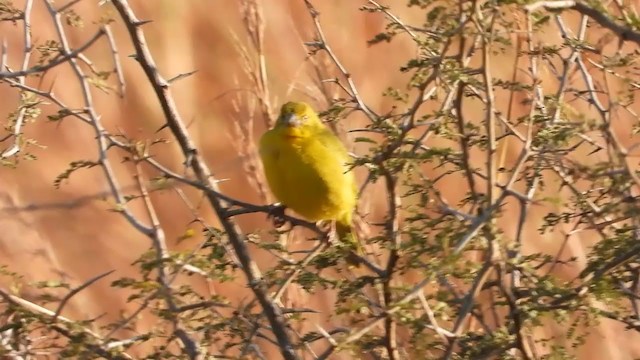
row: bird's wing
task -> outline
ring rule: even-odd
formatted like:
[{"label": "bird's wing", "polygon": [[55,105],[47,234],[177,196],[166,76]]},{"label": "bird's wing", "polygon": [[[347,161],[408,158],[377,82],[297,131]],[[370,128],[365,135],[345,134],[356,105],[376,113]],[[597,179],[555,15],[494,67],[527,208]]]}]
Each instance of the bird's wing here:
[{"label": "bird's wing", "polygon": [[336,156],[337,160],[343,162],[345,166],[345,170],[348,169],[347,163],[351,160],[349,156],[346,148],[339,138],[329,129],[325,127],[317,133],[315,137],[326,150],[330,152]]},{"label": "bird's wing", "polygon": [[[342,172],[345,174],[352,170],[349,164],[352,160],[343,142],[329,129],[325,127],[315,137],[318,141],[328,152],[333,153],[342,168]],[[352,184],[349,186],[351,187],[354,195],[358,193],[357,185],[352,172],[348,177],[348,182]]]}]

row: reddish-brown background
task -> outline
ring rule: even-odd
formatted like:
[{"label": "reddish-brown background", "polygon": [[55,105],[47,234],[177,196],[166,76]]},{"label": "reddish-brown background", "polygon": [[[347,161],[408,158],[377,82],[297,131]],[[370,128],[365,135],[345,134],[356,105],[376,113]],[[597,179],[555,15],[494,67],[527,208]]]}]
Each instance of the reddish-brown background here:
[{"label": "reddish-brown background", "polygon": [[[99,195],[108,189],[102,173],[98,168],[79,170],[57,190],[52,182],[73,160],[97,158],[94,136],[89,126],[69,117],[59,124],[47,122],[42,115],[37,121],[26,126],[25,135],[45,147],[29,149],[39,158],[35,161],[21,161],[16,169],[0,167],[0,263],[23,275],[26,282],[58,278],[75,285],[112,268],[116,272],[74,297],[63,315],[76,319],[91,318],[106,313],[104,321],[114,320],[120,310],[135,308],[135,304],[126,304],[126,294],[109,286],[110,281],[123,276],[134,276],[137,269],[130,264],[151,245],[147,239],[137,232],[118,213],[107,211],[114,206],[111,199]],[[130,2],[139,18],[154,21],[144,26],[149,46],[165,78],[194,70],[199,72],[172,85],[173,95],[193,137],[217,178],[227,180],[220,186],[229,196],[257,203],[265,202],[245,170],[246,160],[237,148],[242,146],[233,122],[246,121],[249,111],[246,105],[252,85],[244,72],[238,46],[249,47],[238,4],[231,0],[139,1]],[[409,40],[403,39],[368,47],[365,41],[384,28],[385,22],[382,14],[369,14],[358,11],[361,1],[323,0],[316,2],[329,43],[352,75],[364,99],[376,111],[388,110],[389,101],[380,95],[389,86],[402,87],[408,78],[397,70],[416,51]],[[286,99],[305,100],[322,109],[327,103],[314,101],[321,96],[315,87],[303,42],[313,40],[314,30],[303,1],[264,0],[265,52],[272,101],[275,107]],[[92,35],[100,16],[110,15],[116,19],[114,28],[127,85],[125,98],[94,91],[96,108],[109,132],[121,131],[132,138],[170,137],[169,132],[153,133],[164,123],[158,103],[137,63],[130,57],[132,46],[114,10],[108,5],[98,8],[95,1],[82,1],[74,8],[84,19],[85,26],[81,31],[67,27],[72,45],[78,46]],[[637,339],[618,325],[606,321],[594,327],[586,345],[577,354],[584,359],[630,359],[640,355]],[[177,239],[190,227],[191,213],[174,191],[166,190],[152,195],[171,248],[188,249],[199,244],[199,236],[177,243]],[[52,86],[56,95],[73,106],[80,106],[77,82],[67,67],[49,73],[43,81],[44,88]],[[542,236],[536,231],[545,208],[534,206],[525,239],[525,251],[542,250],[552,252],[561,244],[552,233]],[[10,66],[18,68],[22,47],[21,27],[0,22],[0,37],[7,39]],[[50,18],[40,1],[36,1],[32,17],[34,40],[39,44],[54,36]],[[203,289],[228,296],[235,301],[248,297],[243,283],[229,284],[195,284]],[[174,143],[153,150],[159,159],[175,170],[182,171],[182,159]],[[2,84],[0,88],[0,119],[15,110],[19,100],[16,90]],[[586,234],[571,241],[565,256],[578,255],[578,265],[585,263],[584,254],[593,240]],[[406,1],[386,1],[405,22],[419,24],[423,17],[418,11],[404,9]],[[128,189],[135,184],[130,169],[120,163],[117,151],[111,157],[123,188]],[[111,62],[108,47],[101,43],[87,52],[99,67],[110,68]],[[330,310],[331,299],[297,293],[289,296],[316,308]],[[494,62],[496,76],[510,78],[514,60],[508,54]],[[269,226],[263,216],[245,216],[239,222],[247,232]],[[442,190],[453,202],[463,194],[465,182],[452,180]],[[368,195],[361,203],[361,212],[380,212],[383,199]],[[514,232],[516,212],[500,220],[506,232]],[[353,116],[342,123],[345,130],[358,127],[364,119]],[[579,265],[561,269],[558,275],[569,278],[578,274]],[[544,336],[564,336],[560,326],[549,325]],[[507,163],[513,163],[520,149],[513,145],[507,152]],[[239,94],[244,98],[239,113],[234,110],[232,102]],[[544,39],[557,44],[561,40],[551,29]],[[257,117],[255,136],[264,131],[264,120]],[[617,127],[621,134],[629,134],[630,121]],[[215,224],[212,213],[204,207],[200,213]],[[467,110],[472,117],[481,107],[472,104]],[[140,319],[139,326],[143,327],[154,321],[149,317]],[[498,97],[499,107],[506,107],[506,96]],[[192,201],[198,206],[198,195],[190,192]],[[527,113],[529,108],[516,108],[516,113]],[[548,72],[540,75],[553,85]],[[54,112],[56,107],[44,106],[45,111]],[[35,293],[27,292],[21,295],[31,299]],[[257,259],[264,266],[271,258]],[[366,147],[357,147],[356,151],[366,151]],[[632,139],[623,136],[628,145]],[[21,8],[22,0],[14,3]],[[29,81],[36,86],[37,78]]]}]

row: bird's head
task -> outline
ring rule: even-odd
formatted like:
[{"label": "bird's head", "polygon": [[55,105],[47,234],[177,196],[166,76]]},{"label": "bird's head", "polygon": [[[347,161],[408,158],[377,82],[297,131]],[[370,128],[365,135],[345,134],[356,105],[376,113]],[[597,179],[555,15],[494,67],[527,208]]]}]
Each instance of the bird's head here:
[{"label": "bird's head", "polygon": [[301,102],[288,102],[282,106],[280,114],[275,125],[284,127],[295,128],[304,127],[309,125],[313,126],[318,125],[322,125],[316,113],[308,104]]}]

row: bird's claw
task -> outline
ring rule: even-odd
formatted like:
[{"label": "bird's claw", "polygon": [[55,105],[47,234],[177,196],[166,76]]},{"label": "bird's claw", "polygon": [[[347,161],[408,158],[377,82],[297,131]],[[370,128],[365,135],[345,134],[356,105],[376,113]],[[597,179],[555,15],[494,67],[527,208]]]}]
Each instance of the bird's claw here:
[{"label": "bird's claw", "polygon": [[274,226],[277,228],[284,226],[287,222],[285,215],[285,211],[286,207],[280,203],[276,203],[269,206],[267,218],[273,221]]},{"label": "bird's claw", "polygon": [[319,240],[329,245],[330,245],[336,242],[336,236],[335,232],[332,227],[332,225],[330,222],[322,221],[318,221],[315,225],[320,231],[320,235]]},{"label": "bird's claw", "polygon": [[323,232],[320,238],[320,240],[328,245],[333,245],[331,244],[335,243],[335,237],[332,232]]}]

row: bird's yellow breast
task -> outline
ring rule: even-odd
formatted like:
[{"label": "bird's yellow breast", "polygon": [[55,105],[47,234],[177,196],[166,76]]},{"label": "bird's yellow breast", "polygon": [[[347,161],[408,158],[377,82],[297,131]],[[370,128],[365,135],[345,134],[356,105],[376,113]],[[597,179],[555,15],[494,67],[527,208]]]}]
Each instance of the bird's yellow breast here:
[{"label": "bird's yellow breast", "polygon": [[354,176],[347,168],[348,156],[342,144],[326,127],[309,132],[298,129],[285,127],[271,129],[262,136],[260,143],[260,153],[269,185],[276,198],[285,205],[309,220],[336,220],[344,222],[350,222],[352,212],[356,204],[356,192]]}]

